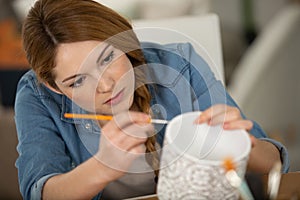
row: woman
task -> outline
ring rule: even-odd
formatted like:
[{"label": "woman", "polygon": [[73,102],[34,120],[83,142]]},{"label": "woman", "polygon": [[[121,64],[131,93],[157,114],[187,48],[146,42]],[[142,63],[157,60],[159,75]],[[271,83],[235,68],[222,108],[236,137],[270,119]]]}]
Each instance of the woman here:
[{"label": "woman", "polygon": [[[225,129],[243,128],[249,130],[252,136],[253,147],[251,152],[248,169],[260,172],[268,172],[274,163],[282,159],[286,171],[288,167],[286,151],[282,145],[268,138],[257,124],[244,118],[234,102],[225,91],[221,83],[215,79],[207,64],[195,52],[189,44],[177,44],[161,45],[149,43],[139,43],[128,21],[110,9],[90,0],[38,0],[30,11],[23,26],[23,42],[27,57],[32,69],[19,81],[15,107],[19,143],[18,147],[19,157],[16,163],[19,175],[20,189],[24,199],[100,199],[118,199],[154,193],[159,164],[159,147],[163,142],[165,126],[154,126],[149,123],[150,117],[171,119],[182,112],[197,110],[204,111],[196,123],[207,123],[211,125],[223,123]],[[64,113],[95,113],[105,115],[113,115],[113,120],[70,119],[65,117]]]}]

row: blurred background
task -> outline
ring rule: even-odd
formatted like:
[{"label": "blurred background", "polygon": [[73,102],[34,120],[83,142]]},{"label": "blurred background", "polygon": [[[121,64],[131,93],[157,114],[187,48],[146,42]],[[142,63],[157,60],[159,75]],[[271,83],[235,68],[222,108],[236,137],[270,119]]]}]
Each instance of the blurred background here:
[{"label": "blurred background", "polygon": [[[300,2],[296,0],[178,0],[155,1],[151,0],[128,0],[124,1],[108,0],[96,0],[116,10],[129,19],[161,19],[181,16],[202,15],[209,13],[215,13],[220,17],[221,35],[226,87],[248,118],[255,120],[264,128],[269,136],[283,143],[289,151],[291,166],[290,171],[300,171],[300,156],[296,154],[300,149],[300,81],[298,77],[300,73]],[[16,86],[19,78],[30,68],[22,50],[20,34],[22,21],[35,0],[0,0],[0,139],[0,199],[20,199],[17,181],[17,173],[14,163],[17,157],[16,147],[17,140],[13,116],[14,114],[13,108]]]}]

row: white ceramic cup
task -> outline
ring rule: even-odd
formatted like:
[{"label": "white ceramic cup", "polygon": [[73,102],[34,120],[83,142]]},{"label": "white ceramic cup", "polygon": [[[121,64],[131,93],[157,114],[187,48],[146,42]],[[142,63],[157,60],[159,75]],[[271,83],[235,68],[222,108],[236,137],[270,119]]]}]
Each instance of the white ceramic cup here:
[{"label": "white ceramic cup", "polygon": [[215,126],[209,126],[206,124],[194,124],[195,120],[202,112],[190,112],[178,116],[171,120],[167,126],[161,159],[159,181],[158,180],[157,192],[159,199],[238,199],[239,195],[237,190],[231,186],[225,177],[226,170],[224,168],[224,159],[231,157],[235,165],[238,174],[242,179],[245,173],[248,159],[251,147],[251,142],[247,132],[243,130],[223,130],[221,125]]}]

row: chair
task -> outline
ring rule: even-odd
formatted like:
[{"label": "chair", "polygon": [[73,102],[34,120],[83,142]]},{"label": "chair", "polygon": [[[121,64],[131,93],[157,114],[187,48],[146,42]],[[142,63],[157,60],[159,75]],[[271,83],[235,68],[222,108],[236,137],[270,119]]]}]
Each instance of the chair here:
[{"label": "chair", "polygon": [[11,108],[1,108],[0,104],[0,136],[1,140],[0,141],[0,157],[1,161],[0,168],[0,199],[11,199],[20,200],[22,199],[21,195],[19,191],[18,179],[17,170],[15,166],[15,162],[18,156],[16,148],[18,142],[17,137],[16,129],[14,119],[14,110]]},{"label": "chair", "polygon": [[173,18],[156,19],[138,20],[133,20],[133,26],[138,38],[142,41],[155,42],[163,44],[169,43],[180,42],[189,42],[193,45],[196,50],[206,61],[211,67],[217,79],[221,80],[224,85],[224,76],[223,61],[221,39],[219,19],[216,14],[207,14],[205,15],[189,16],[185,16]]},{"label": "chair", "polygon": [[254,119],[261,124],[271,137],[274,136],[282,140],[288,147],[291,159],[291,170],[300,169],[300,157],[296,154],[297,142],[300,143],[300,126],[299,122],[300,116],[300,81],[299,77],[300,73],[300,58],[299,54],[300,50],[300,5],[291,5],[284,8],[271,22],[263,31],[255,41],[243,57],[231,79],[231,83],[227,89],[248,117]]}]

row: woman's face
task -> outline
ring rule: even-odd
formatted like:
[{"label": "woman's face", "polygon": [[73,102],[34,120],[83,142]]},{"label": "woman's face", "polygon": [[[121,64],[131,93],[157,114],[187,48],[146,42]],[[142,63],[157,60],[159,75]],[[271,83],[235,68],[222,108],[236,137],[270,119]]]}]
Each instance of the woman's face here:
[{"label": "woman's face", "polygon": [[74,101],[77,105],[90,112],[108,115],[115,114],[121,111],[128,110],[131,106],[133,101],[134,85],[134,74],[132,65],[125,53],[104,42],[92,41],[85,41],[73,43],[61,44],[58,48],[56,60],[56,66],[54,70],[56,77],[55,81],[61,92]]}]

